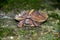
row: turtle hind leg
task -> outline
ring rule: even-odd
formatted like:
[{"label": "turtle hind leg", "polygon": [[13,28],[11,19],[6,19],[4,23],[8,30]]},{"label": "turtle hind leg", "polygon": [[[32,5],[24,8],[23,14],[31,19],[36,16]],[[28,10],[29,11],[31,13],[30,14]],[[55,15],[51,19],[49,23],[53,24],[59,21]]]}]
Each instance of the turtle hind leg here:
[{"label": "turtle hind leg", "polygon": [[41,25],[41,23],[34,21],[33,22],[36,27],[42,26]]},{"label": "turtle hind leg", "polygon": [[33,27],[35,26],[33,22],[34,21],[30,19],[29,22],[30,26]]}]

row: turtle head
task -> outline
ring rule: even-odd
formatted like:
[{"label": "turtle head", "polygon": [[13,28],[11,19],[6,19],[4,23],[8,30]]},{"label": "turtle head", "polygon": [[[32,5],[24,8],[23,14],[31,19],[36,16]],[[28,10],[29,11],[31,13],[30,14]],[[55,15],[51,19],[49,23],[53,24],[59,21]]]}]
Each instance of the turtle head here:
[{"label": "turtle head", "polygon": [[21,14],[17,14],[19,15],[16,15],[14,19],[18,21],[25,19],[21,17]]}]

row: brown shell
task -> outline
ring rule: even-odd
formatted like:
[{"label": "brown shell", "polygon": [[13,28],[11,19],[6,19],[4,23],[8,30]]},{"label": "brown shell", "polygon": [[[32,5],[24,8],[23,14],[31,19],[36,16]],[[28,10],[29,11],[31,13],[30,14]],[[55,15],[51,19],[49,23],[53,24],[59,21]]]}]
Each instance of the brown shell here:
[{"label": "brown shell", "polygon": [[31,15],[31,19],[38,22],[42,22],[46,20],[47,20],[48,16],[46,13],[39,13],[38,11],[34,11]]},{"label": "brown shell", "polygon": [[47,20],[48,16],[46,13],[36,11],[33,10],[29,11],[23,11],[24,13],[19,14],[15,16],[15,18],[18,22],[19,20],[18,27],[21,27],[25,24],[27,24],[31,26],[40,26],[40,24],[46,20]]}]

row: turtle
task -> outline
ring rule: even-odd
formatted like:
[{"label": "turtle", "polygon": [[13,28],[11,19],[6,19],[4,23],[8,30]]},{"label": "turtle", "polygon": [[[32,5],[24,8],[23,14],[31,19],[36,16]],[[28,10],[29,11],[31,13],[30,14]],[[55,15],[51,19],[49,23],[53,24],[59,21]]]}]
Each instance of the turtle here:
[{"label": "turtle", "polygon": [[37,11],[38,10],[31,9],[33,10],[28,11],[30,10],[25,10],[19,14],[15,16],[15,20],[19,21],[17,26],[19,27],[23,27],[24,25],[28,25],[32,27],[36,26],[40,26],[41,24],[42,23],[47,20],[48,16],[46,13]]}]

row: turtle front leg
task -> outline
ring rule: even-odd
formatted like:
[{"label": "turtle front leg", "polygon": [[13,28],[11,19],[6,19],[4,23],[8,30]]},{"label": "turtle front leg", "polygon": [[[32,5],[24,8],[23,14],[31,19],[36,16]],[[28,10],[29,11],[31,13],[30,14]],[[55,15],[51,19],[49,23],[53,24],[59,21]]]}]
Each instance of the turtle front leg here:
[{"label": "turtle front leg", "polygon": [[20,21],[19,20],[18,27],[23,27],[24,21],[24,20]]},{"label": "turtle front leg", "polygon": [[34,27],[36,25],[34,25],[32,20],[30,18],[29,22],[30,26]]}]

